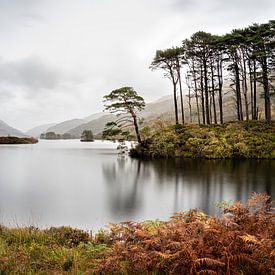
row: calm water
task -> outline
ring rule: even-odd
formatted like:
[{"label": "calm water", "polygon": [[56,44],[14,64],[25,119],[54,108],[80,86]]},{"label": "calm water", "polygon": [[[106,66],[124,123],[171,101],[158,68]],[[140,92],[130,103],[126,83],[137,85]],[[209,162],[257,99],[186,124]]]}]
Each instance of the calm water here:
[{"label": "calm water", "polygon": [[20,225],[34,225],[42,227],[68,225],[85,229],[97,229],[106,225],[110,222],[117,222],[127,220],[166,219],[176,211],[198,208],[212,214],[218,213],[214,203],[224,200],[240,200],[245,201],[252,191],[262,192],[266,191],[275,198],[275,161],[256,160],[252,161],[216,161],[194,160],[166,160],[146,161],[134,160],[127,157],[118,157],[115,144],[106,142],[82,143],[76,140],[65,141],[42,141],[34,145],[0,145],[0,222],[9,226]]}]

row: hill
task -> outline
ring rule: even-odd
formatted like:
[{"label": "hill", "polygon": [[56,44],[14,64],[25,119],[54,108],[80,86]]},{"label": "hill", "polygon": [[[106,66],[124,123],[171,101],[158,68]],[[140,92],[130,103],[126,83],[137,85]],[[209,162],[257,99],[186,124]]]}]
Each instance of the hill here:
[{"label": "hill", "polygon": [[83,131],[86,130],[93,130],[91,131],[95,134],[93,135],[99,135],[103,130],[106,123],[108,122],[116,119],[116,116],[111,114],[108,114],[93,120],[87,123],[82,124],[66,132],[72,135],[76,136],[80,138]]},{"label": "hill", "polygon": [[[57,134],[61,134],[68,133],[80,138],[83,130],[92,130],[95,135],[99,136],[107,122],[117,119],[114,115],[102,113],[96,113],[81,119],[73,119],[62,122],[47,128],[48,129],[42,128],[36,127],[28,131],[27,134],[36,137],[45,132],[54,132]],[[145,120],[144,121],[145,125],[150,124],[157,119],[173,123],[175,118],[173,96],[171,94],[161,97],[160,99],[147,103],[145,109],[138,115]],[[236,120],[236,112],[234,95],[230,86],[231,81],[225,81],[224,86],[223,106],[224,112],[224,122],[232,121]],[[196,101],[194,97],[191,98],[190,103],[187,95],[188,91],[184,90],[184,104],[185,122],[190,123],[198,123],[198,117],[196,109]],[[260,119],[264,117],[263,103],[263,99],[260,95],[263,89],[259,83],[258,85],[258,97],[257,101],[259,105],[259,117]],[[181,122],[180,100],[178,96],[179,117]],[[217,101],[218,101],[216,96],[216,102],[217,116],[219,119],[219,110]],[[274,107],[274,96],[272,99],[272,104]],[[199,101],[199,107],[201,110],[201,104]],[[190,107],[191,109],[191,117],[190,114]],[[212,123],[214,119],[212,116]],[[273,112],[273,118],[274,116],[274,110]]]},{"label": "hill", "polygon": [[6,123],[4,121],[0,120],[0,136],[8,136],[21,137],[25,137],[26,135],[20,131],[12,127]]},{"label": "hill", "polygon": [[55,132],[57,134],[63,134],[76,127],[82,124],[86,123],[88,122],[84,119],[71,119],[57,124],[45,130],[45,132]]},{"label": "hill", "polygon": [[55,126],[57,124],[53,123],[48,123],[50,124],[44,124],[33,128],[29,130],[25,133],[28,137],[29,136],[36,138],[39,138],[41,134],[42,133],[44,132],[51,127]]}]

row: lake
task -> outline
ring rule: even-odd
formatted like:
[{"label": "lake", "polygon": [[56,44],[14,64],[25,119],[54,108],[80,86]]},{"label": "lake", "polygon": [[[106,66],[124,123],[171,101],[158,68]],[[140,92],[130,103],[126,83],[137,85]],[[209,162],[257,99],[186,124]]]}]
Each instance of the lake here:
[{"label": "lake", "polygon": [[40,140],[39,144],[27,145],[0,145],[0,223],[10,226],[22,226],[33,225],[41,227],[68,225],[89,230],[95,230],[106,225],[110,222],[116,222],[128,220],[139,221],[149,219],[168,219],[174,212],[194,208],[198,208],[210,214],[218,214],[216,203],[223,201],[231,201],[240,200],[245,202],[252,192],[268,192],[274,199],[275,195],[275,160],[153,160],[143,161],[117,155],[116,144],[109,142],[96,141],[92,143],[82,143],[77,140],[60,140],[54,141]]}]

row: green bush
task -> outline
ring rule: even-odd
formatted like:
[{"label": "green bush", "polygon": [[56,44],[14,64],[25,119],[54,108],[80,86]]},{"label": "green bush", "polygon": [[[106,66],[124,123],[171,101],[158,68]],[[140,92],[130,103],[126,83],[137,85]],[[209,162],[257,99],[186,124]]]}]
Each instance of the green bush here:
[{"label": "green bush", "polygon": [[201,158],[214,159],[237,158],[275,158],[275,145],[274,124],[272,127],[263,122],[253,122],[248,123],[244,122],[234,122],[221,125],[180,125],[174,126],[168,125],[158,122],[157,127],[153,127],[151,131],[147,131],[145,139],[142,144],[131,150],[130,154],[134,157],[150,157],[155,158],[166,157],[180,157]]}]

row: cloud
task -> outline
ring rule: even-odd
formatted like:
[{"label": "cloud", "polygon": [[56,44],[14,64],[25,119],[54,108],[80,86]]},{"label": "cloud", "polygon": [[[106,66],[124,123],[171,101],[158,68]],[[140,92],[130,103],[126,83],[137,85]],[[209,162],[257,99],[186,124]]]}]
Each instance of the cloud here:
[{"label": "cloud", "polygon": [[0,32],[1,36],[0,53],[4,58],[0,59],[0,118],[19,128],[27,128],[42,123],[85,116],[102,110],[102,97],[111,90],[126,85],[133,86],[148,102],[171,92],[171,83],[162,77],[162,71],[152,72],[148,68],[157,49],[180,45],[183,39],[190,37],[192,33],[201,30],[217,34],[228,32],[235,28],[244,27],[253,22],[266,22],[273,16],[275,5],[274,0],[262,0],[261,2],[253,0],[140,0],[39,0],[0,0]]},{"label": "cloud", "polygon": [[30,56],[23,59],[12,61],[3,61],[3,59],[0,59],[0,77],[1,85],[5,84],[7,86],[18,87],[24,90],[31,96],[41,92],[58,90],[60,86],[77,81],[81,81],[80,78],[71,75],[67,72],[65,72],[61,69],[51,65],[46,61],[42,58],[38,56]]}]

